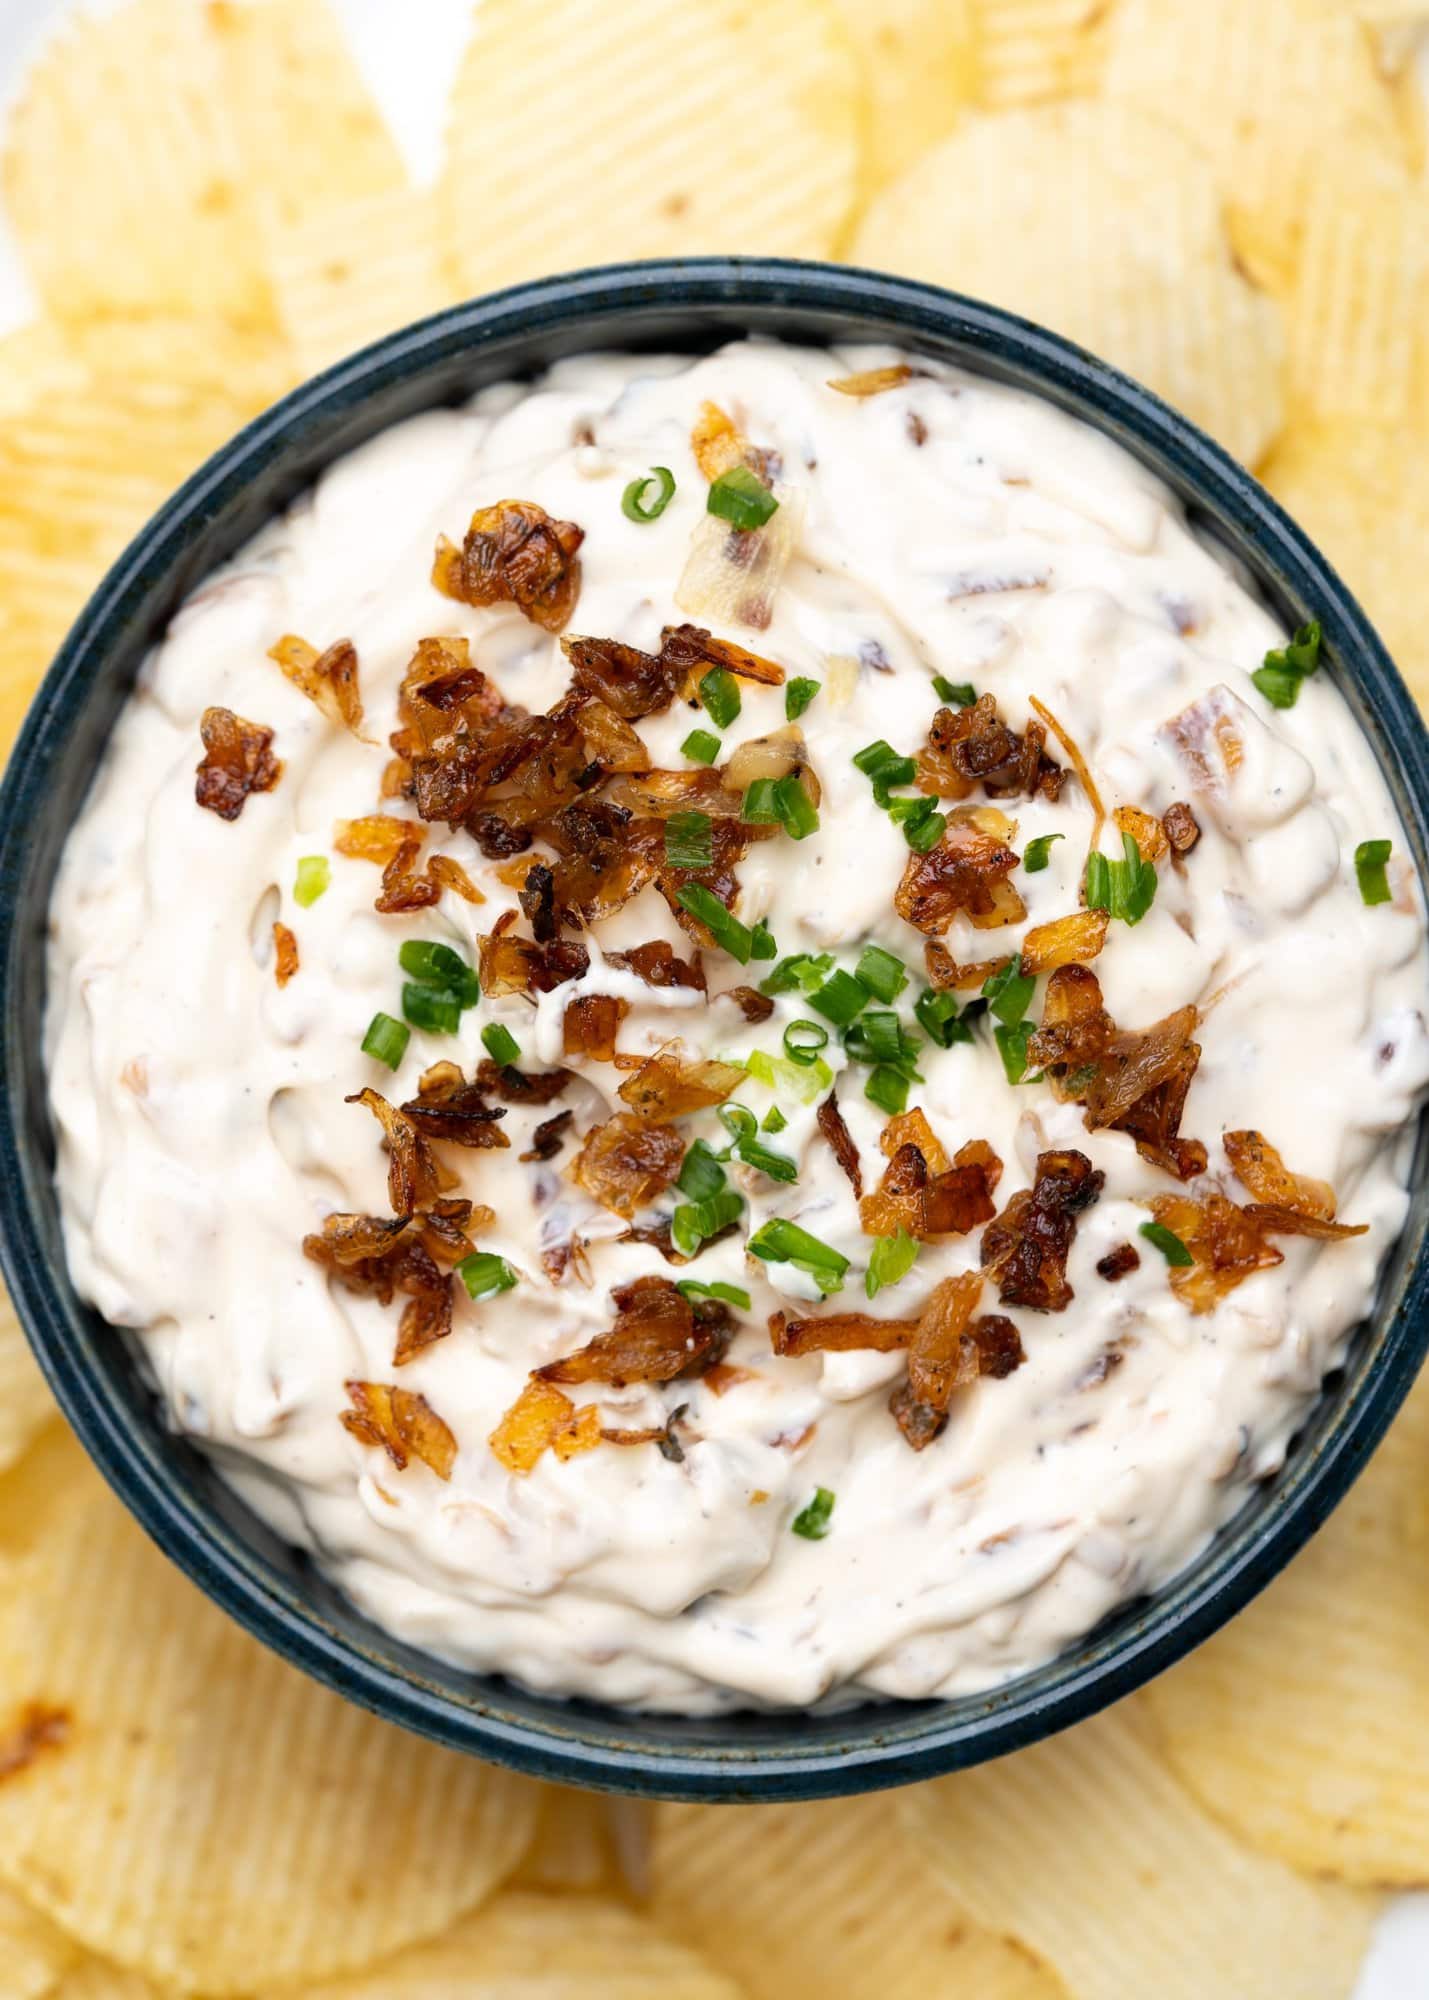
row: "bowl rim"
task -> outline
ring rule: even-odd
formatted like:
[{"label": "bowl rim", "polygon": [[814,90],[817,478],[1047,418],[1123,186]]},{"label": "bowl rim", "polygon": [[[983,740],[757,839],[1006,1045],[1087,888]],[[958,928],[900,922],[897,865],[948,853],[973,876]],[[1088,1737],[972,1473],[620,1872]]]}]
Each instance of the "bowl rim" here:
[{"label": "bowl rim", "polygon": [[[1394,1257],[1403,1270],[1393,1313],[1376,1304],[1374,1354],[1299,1478],[1239,1532],[1244,1507],[1222,1532],[1225,1559],[1192,1567],[1193,1588],[1169,1585],[1098,1650],[1093,1635],[1049,1694],[1022,1692],[1024,1676],[960,1717],[954,1705],[879,1703],[848,1711],[851,1741],[800,1744],[795,1714],[784,1748],[738,1747],[738,1714],[709,1725],[731,1739],[654,1751],[618,1738],[639,1717],[593,1704],[553,1702],[546,1724],[458,1701],[390,1653],[356,1647],[281,1587],[275,1567],[253,1549],[241,1557],[212,1509],[138,1450],[135,1418],[88,1364],[37,1233],[29,1190],[42,1175],[29,1156],[10,1083],[0,1090],[0,1262],[22,1324],[62,1410],[99,1470],[151,1538],[230,1616],[292,1663],[361,1705],[433,1739],[547,1779],[656,1796],[719,1800],[825,1797],[913,1781],[1022,1747],[1121,1698],[1193,1648],[1251,1600],[1321,1524],[1361,1470],[1411,1386],[1429,1344],[1429,1236],[1412,1214]],[[0,990],[9,1070],[28,1054],[18,1029],[19,953],[35,925],[24,916],[30,821],[72,731],[76,699],[113,638],[138,579],[179,571],[189,537],[238,498],[313,425],[359,410],[396,376],[418,381],[444,358],[555,325],[588,333],[570,352],[629,344],[602,339],[602,327],[645,314],[653,324],[709,312],[830,315],[889,329],[833,337],[958,347],[957,364],[1019,381],[1121,443],[1236,532],[1275,594],[1319,614],[1339,680],[1376,750],[1423,872],[1429,837],[1418,801],[1429,801],[1429,733],[1371,624],[1333,568],[1248,471],[1160,398],[1067,340],[1001,309],[916,281],[845,266],[767,258],[711,258],[611,265],[533,281],[450,308],[373,344],[290,392],[212,456],[142,529],[99,584],[40,684],[0,784]]]}]

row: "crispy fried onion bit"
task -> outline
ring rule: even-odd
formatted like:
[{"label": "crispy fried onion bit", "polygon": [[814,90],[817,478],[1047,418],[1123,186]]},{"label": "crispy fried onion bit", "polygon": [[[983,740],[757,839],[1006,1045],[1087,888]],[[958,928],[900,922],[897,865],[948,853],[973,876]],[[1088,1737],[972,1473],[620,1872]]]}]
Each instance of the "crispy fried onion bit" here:
[{"label": "crispy fried onion bit", "polygon": [[969,1271],[940,1282],[917,1320],[880,1319],[859,1312],[799,1320],[776,1314],[769,1322],[774,1353],[784,1356],[855,1349],[908,1350],[908,1376],[892,1393],[889,1406],[908,1444],[920,1452],[937,1437],[947,1423],[953,1396],[983,1376],[1001,1379],[1012,1373],[1026,1357],[1014,1323],[1000,1314],[972,1317],[984,1284],[982,1273]]},{"label": "crispy fried onion bit", "polygon": [[362,733],[363,708],[359,688],[359,662],[353,641],[341,638],[322,651],[297,635],[287,634],[270,649],[268,657],[276,662],[284,674],[331,721],[360,737]]},{"label": "crispy fried onion bit", "polygon": [[1045,1151],[1037,1156],[1033,1187],[1013,1194],[1004,1210],[985,1230],[980,1248],[984,1274],[998,1286],[1001,1303],[1047,1312],[1062,1312],[1075,1296],[1066,1276],[1067,1259],[1075,1237],[1077,1218],[1099,1198],[1106,1177],[1080,1151]]},{"label": "crispy fried onion bit", "polygon": [[527,619],[554,633],[567,624],[579,594],[581,571],[578,555],[585,531],[573,522],[556,520],[534,502],[504,500],[474,513],[460,549],[443,537],[439,540],[432,576],[435,587],[449,598],[479,607],[513,602]]},{"label": "crispy fried onion bit", "polygon": [[883,1237],[896,1235],[901,1228],[919,1242],[965,1233],[990,1220],[996,1211],[992,1197],[1002,1173],[1002,1163],[986,1141],[974,1140],[963,1145],[951,1161],[920,1108],[891,1118],[879,1140],[888,1163],[877,1190],[860,1200],[860,1220],[866,1234]]},{"label": "crispy fried onion bit", "polygon": [[455,1435],[422,1395],[399,1386],[352,1380],[345,1385],[353,1407],[340,1413],[344,1428],[362,1443],[385,1450],[397,1470],[404,1470],[415,1457],[444,1481],[449,1481],[458,1450]]},{"label": "crispy fried onion bit", "polygon": [[205,755],[196,768],[195,798],[198,805],[229,821],[237,820],[249,795],[273,790],[284,767],[272,754],[273,729],[244,719],[225,707],[206,707],[200,720],[200,733]]},{"label": "crispy fried onion bit", "polygon": [[1234,1173],[1255,1199],[1242,1207],[1215,1191],[1198,1200],[1182,1193],[1154,1197],[1150,1204],[1155,1218],[1179,1237],[1193,1258],[1191,1265],[1169,1267],[1170,1286],[1195,1315],[1206,1313],[1253,1272],[1282,1263],[1282,1253],[1266,1240],[1274,1234],[1300,1235],[1323,1240],[1341,1240],[1366,1233],[1368,1225],[1348,1225],[1334,1221],[1336,1198],[1329,1184],[1290,1172],[1275,1147],[1256,1130],[1227,1131],[1222,1142]]},{"label": "crispy fried onion bit", "polygon": [[1047,732],[1041,721],[1030,720],[1021,736],[1000,719],[994,696],[985,693],[968,709],[939,708],[930,726],[928,740],[918,754],[916,783],[921,791],[951,800],[967,800],[980,785],[988,798],[1042,797],[1055,803],[1064,782],[1064,770],[1046,751]]},{"label": "crispy fried onion bit", "polygon": [[686,1146],[676,1127],[625,1111],[592,1128],[586,1135],[579,1153],[568,1170],[573,1180],[596,1202],[628,1221],[649,1205],[678,1177]]},{"label": "crispy fried onion bit", "polygon": [[957,807],[948,816],[943,838],[925,854],[911,853],[893,901],[898,915],[928,936],[942,935],[959,913],[966,914],[976,929],[992,929],[1020,920],[1026,913],[1025,903],[1008,877],[1021,860],[1008,843],[1013,827],[997,809]]},{"label": "crispy fried onion bit", "polygon": [[335,851],[347,857],[370,861],[382,868],[382,884],[374,906],[382,914],[403,913],[436,905],[444,889],[449,889],[471,904],[482,903],[486,898],[457,861],[445,855],[431,856],[420,873],[416,867],[425,839],[425,830],[411,819],[380,813],[338,823],[334,836]]},{"label": "crispy fried onion bit", "polygon": [[1119,1030],[1104,1008],[1098,979],[1086,966],[1066,965],[1054,972],[1047,985],[1042,1023],[1028,1044],[1028,1063],[1044,1070],[1059,1099],[1084,1105],[1086,1129],[1123,1131],[1133,1139],[1142,1158],[1185,1181],[1206,1170],[1205,1144],[1178,1135],[1187,1093],[1199,1063],[1200,1045],[1194,1038],[1198,1016],[1194,1005],[1183,1006],[1142,1032]]}]

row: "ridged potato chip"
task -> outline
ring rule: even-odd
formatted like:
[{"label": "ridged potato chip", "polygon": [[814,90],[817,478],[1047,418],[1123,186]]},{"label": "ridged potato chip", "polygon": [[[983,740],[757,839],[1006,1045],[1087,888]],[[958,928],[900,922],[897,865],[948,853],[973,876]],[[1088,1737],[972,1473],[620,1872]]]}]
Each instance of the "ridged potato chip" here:
[{"label": "ridged potato chip", "polygon": [[839,10],[868,88],[868,108],[862,179],[866,196],[876,192],[954,127],[964,106],[973,98],[977,77],[973,14],[976,0],[839,0]]},{"label": "ridged potato chip", "polygon": [[6,127],[2,186],[24,261],[47,308],[65,318],[92,311],[200,311],[260,317],[269,309],[256,225],[228,112],[216,47],[203,6],[161,0],[133,0],[112,13],[73,21],[51,37],[31,70]]},{"label": "ridged potato chip", "polygon": [[156,1552],[71,1444],[53,1471],[32,1547],[20,1555],[0,1601],[0,1734],[39,1713],[55,1725],[0,1786],[0,1877],[93,1951],[179,1991],[224,1995],[345,1974],[437,1935],[488,1897],[517,1864],[533,1832],[540,1788],[387,1726],[297,1673],[241,1632]]},{"label": "ridged potato chip", "polygon": [[1421,1380],[1363,1477],[1333,1518],[1268,1591],[1218,1635],[1150,1688],[1148,1702],[1173,1767],[1216,1816],[1261,1847],[1298,1866],[1362,1883],[1421,1885],[1429,1878],[1429,1683],[1424,1666],[1429,1623],[1429,1377]]},{"label": "ridged potato chip", "polygon": [[[744,2000],[737,1987],[683,1944],[663,1935],[646,1919],[621,1905],[596,1897],[563,1898],[506,1891],[438,1939],[353,1978],[304,1988],[304,2000]],[[262,2000],[298,2000],[275,1992]]]},{"label": "ridged potato chip", "polygon": [[16,1895],[0,1889],[0,1978],[5,2000],[46,2000],[61,1987],[58,2000],[67,2000],[71,1982],[63,1977],[79,1956],[77,1949],[66,1936]]},{"label": "ridged potato chip", "polygon": [[[302,365],[277,325],[254,325],[212,314],[104,314],[73,323],[67,330],[68,353],[83,372],[69,384],[76,395],[103,398],[140,409],[175,411],[182,422],[187,406],[197,400],[222,406],[223,420],[234,430],[301,380]],[[206,434],[214,435],[217,427],[209,421]]]},{"label": "ridged potato chip", "polygon": [[[0,1473],[16,1463],[57,1410],[7,1297],[0,1286]],[[5,693],[0,687],[0,731],[4,727]]]},{"label": "ridged potato chip", "polygon": [[1289,288],[1296,266],[1307,171],[1327,139],[1343,132],[1392,156],[1402,143],[1394,105],[1376,66],[1368,31],[1341,0],[1122,0],[1111,17],[1103,87],[1108,95],[1137,103],[1205,148],[1213,162],[1238,257],[1255,280],[1280,293]]},{"label": "ridged potato chip", "polygon": [[873,202],[854,240],[855,260],[924,278],[1016,310],[1068,335],[1145,382],[1211,431],[1242,460],[1254,464],[1280,428],[1283,340],[1278,307],[1252,287],[1233,265],[1210,167],[1174,129],[1128,105],[1078,101],[969,120]]},{"label": "ridged potato chip", "polygon": [[1104,64],[1110,7],[1107,0],[973,0],[978,36],[978,98],[986,107],[1002,109],[1060,97],[1088,94],[1095,90]]},{"label": "ridged potato chip", "polygon": [[52,1996],[52,2000],[165,2000],[160,1990],[141,1977],[99,1959],[92,1958],[81,1961],[65,1976]]},{"label": "ridged potato chip", "polygon": [[862,107],[853,54],[830,0],[768,0],[754,9],[737,0],[629,0],[616,19],[584,0],[551,0],[538,10],[523,0],[484,0],[453,96],[447,166],[441,186],[446,241],[461,286],[474,294],[532,276],[616,259],[726,252],[827,256],[852,208],[859,164]]},{"label": "ridged potato chip", "polygon": [[543,1788],[536,1834],[524,1859],[511,1880],[510,1887],[547,1892],[640,1892],[648,1876],[648,1856],[653,1809],[643,1800],[617,1798],[549,1784]]},{"label": "ridged potato chip", "polygon": [[53,321],[37,320],[0,338],[0,422],[37,405],[44,397],[69,395],[84,387],[87,372]]},{"label": "ridged potato chip", "polygon": [[891,1795],[824,1803],[751,1807],[664,1806],[657,1809],[652,1859],[652,1912],[665,1928],[684,1937],[737,1979],[750,2000],[798,2000],[805,1994],[827,1994],[841,2000],[941,2000],[942,1995],[967,1994],[981,2000],[1057,2000],[1064,1989],[1024,1948],[963,1917],[927,1863],[927,1843],[904,1834]]},{"label": "ridged potato chip", "polygon": [[275,225],[269,234],[270,266],[279,314],[302,375],[307,377],[396,328],[436,312],[455,298],[455,288],[444,270],[439,245],[438,210],[434,195],[404,185],[320,209],[289,225]]},{"label": "ridged potato chip", "polygon": [[1148,1724],[1133,1702],[1124,1704],[1012,1757],[911,1790],[901,1803],[910,1835],[972,1917],[1015,1936],[1054,1966],[1075,2000],[1206,2000],[1213,1994],[1260,2000],[1346,2000],[1368,1942],[1376,1901],[1353,1890],[1311,1883],[1278,1862],[1242,1847],[1185,1792],[1155,1753]]}]

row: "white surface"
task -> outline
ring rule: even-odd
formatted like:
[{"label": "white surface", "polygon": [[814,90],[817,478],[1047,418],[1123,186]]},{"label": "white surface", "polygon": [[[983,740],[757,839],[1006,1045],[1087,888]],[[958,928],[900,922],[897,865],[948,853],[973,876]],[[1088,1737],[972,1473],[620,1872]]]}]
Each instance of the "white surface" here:
[{"label": "white surface", "polygon": [[[347,26],[355,54],[416,177],[426,182],[436,173],[450,79],[464,44],[471,0],[333,0]],[[1353,2000],[1429,2000],[1429,1893],[1400,1898],[1386,1910]],[[0,106],[11,98],[37,34],[75,4],[75,0],[4,0],[0,10]],[[33,301],[0,218],[0,333],[23,322],[33,313]]]}]

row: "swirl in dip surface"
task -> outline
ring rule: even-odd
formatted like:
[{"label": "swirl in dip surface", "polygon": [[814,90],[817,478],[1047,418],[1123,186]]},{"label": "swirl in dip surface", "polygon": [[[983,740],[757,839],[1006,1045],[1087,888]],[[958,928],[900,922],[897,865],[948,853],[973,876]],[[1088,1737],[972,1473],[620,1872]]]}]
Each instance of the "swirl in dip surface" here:
[{"label": "swirl in dip surface", "polygon": [[[1358,1319],[1405,1215],[1411,1122],[1429,1069],[1421,895],[1376,761],[1326,674],[1290,672],[1294,705],[1276,707],[1249,677],[1288,637],[1129,456],[1039,400],[920,361],[742,343],[703,359],[588,358],[392,430],[345,461],[189,601],[143,671],[67,849],[52,909],[48,1056],[68,1254],[79,1291],[135,1338],[176,1425],[211,1450],[236,1488],[386,1629],[451,1660],[557,1692],[691,1713],[873,1693],[913,1698],[981,1690],[1043,1662],[1121,1601],[1170,1579],[1274,1468]],[[442,942],[487,977],[438,1031],[415,1025],[395,1072],[362,1049],[375,1014],[402,1019],[404,942]],[[506,1146],[431,1140],[404,1192],[362,1090],[408,1105],[426,1088]],[[201,718],[218,709],[273,731],[230,818],[195,801]],[[268,655],[285,636],[355,646],[360,729],[309,697]],[[521,557],[477,537],[494,603],[453,557],[433,584],[436,542],[513,498],[550,517]],[[392,902],[434,890],[425,907],[377,911],[385,876],[336,830],[380,811],[425,837]],[[783,669],[784,681],[717,675],[708,711],[690,696],[715,661],[687,626]],[[674,1042],[683,1067],[714,1057],[702,1109],[672,1109],[649,1058]],[[678,898],[693,882],[735,908],[741,963]],[[602,1137],[644,1162],[625,1215],[598,1172]],[[1353,857],[1364,840],[1391,840],[1386,901],[1365,902]],[[656,519],[631,518],[621,496],[654,466],[676,482]],[[707,513],[711,477],[762,513],[752,529]],[[525,1085],[496,1073],[482,1031],[512,1036]],[[554,717],[534,763],[519,711]],[[398,696],[422,640],[469,641],[433,654]],[[820,686],[788,732],[795,680]]]}]

